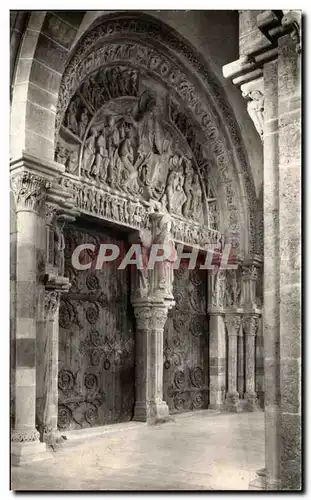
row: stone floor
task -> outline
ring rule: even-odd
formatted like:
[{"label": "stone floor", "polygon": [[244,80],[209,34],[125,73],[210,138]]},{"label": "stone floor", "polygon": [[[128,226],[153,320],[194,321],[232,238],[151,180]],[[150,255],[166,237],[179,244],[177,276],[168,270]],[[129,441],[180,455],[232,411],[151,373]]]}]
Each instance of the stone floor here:
[{"label": "stone floor", "polygon": [[220,413],[206,410],[176,416],[173,422],[152,426],[135,422],[94,429],[91,433],[82,431],[68,433],[65,447],[59,451],[50,454],[49,458],[19,467],[12,467],[12,482],[11,486],[13,490],[193,490],[247,490],[249,482],[255,478],[255,471],[264,465],[264,412],[234,414]]}]

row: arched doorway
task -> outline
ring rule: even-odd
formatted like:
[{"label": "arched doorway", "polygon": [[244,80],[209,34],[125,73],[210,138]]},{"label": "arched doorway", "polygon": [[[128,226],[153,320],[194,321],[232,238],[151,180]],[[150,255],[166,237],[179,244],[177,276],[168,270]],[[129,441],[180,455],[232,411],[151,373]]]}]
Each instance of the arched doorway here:
[{"label": "arched doorway", "polygon": [[[44,155],[51,161],[51,150],[57,163],[65,166],[66,171],[59,176],[57,184],[68,193],[72,193],[75,207],[82,215],[113,224],[115,228],[125,227],[129,230],[148,229],[150,211],[161,210],[169,212],[173,220],[173,236],[175,241],[204,248],[204,244],[216,242],[221,235],[228,241],[234,241],[242,257],[255,249],[254,190],[244,150],[234,118],[221,89],[212,73],[189,44],[175,32],[149,15],[128,12],[110,14],[97,19],[77,43],[66,59],[59,88],[55,126],[49,148],[44,149]],[[191,369],[200,365],[197,357]],[[17,94],[12,98],[15,103],[19,99]],[[42,29],[47,30],[45,21]]]}]

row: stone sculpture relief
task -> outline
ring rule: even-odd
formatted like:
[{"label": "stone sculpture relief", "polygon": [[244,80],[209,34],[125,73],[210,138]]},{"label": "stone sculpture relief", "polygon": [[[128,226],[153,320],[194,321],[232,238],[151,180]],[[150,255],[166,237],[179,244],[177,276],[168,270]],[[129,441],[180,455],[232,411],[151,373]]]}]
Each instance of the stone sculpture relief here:
[{"label": "stone sculpture relief", "polygon": [[[197,141],[195,128],[190,119],[178,111],[176,102],[167,111],[167,116],[159,104],[155,91],[141,84],[141,77],[138,71],[126,66],[114,67],[101,69],[84,81],[70,102],[64,120],[56,150],[55,160],[65,164],[67,172],[80,177],[101,190],[131,196],[153,210],[169,213],[183,219],[187,219],[208,225],[204,188],[201,175],[194,152],[200,156],[200,163],[204,164],[204,154],[201,146]],[[88,191],[83,189],[82,209],[88,204]],[[117,210],[114,206],[115,213],[111,215],[114,220]],[[182,140],[176,129],[184,135]]]}]

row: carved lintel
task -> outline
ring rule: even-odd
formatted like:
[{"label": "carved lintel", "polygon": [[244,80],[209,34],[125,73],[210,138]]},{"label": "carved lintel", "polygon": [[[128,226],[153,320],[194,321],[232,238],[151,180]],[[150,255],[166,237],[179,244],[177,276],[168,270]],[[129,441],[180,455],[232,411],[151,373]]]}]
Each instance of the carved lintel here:
[{"label": "carved lintel", "polygon": [[47,189],[51,187],[51,182],[45,178],[25,170],[18,172],[11,175],[11,187],[14,197],[16,205],[16,211],[32,211],[35,213],[39,213],[43,205],[46,195]]},{"label": "carved lintel", "polygon": [[243,329],[245,333],[245,335],[254,336],[256,335],[258,328],[259,324],[259,320],[258,316],[254,315],[252,316],[244,316],[243,319]]},{"label": "carved lintel", "polygon": [[225,323],[227,327],[228,336],[238,336],[240,331],[240,329],[242,322],[241,317],[240,315],[236,315],[226,314],[225,319]]}]

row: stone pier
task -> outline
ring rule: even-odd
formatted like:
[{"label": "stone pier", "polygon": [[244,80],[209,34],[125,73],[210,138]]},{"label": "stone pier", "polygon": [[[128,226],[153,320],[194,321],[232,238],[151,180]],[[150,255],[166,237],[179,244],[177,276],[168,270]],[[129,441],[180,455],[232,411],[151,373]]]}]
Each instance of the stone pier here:
[{"label": "stone pier", "polygon": [[[249,113],[263,142],[264,160],[264,288],[263,292],[264,308],[263,321],[266,455],[264,471],[259,471],[257,479],[252,482],[249,489],[286,490],[299,490],[301,486],[301,334],[301,170],[301,54],[301,11],[267,11],[240,11],[240,59],[224,67],[223,74],[241,88],[243,96],[247,99]],[[253,360],[254,336],[247,326],[245,337],[249,354],[249,359]],[[250,378],[247,393],[253,391],[253,364],[247,364]]]}]

